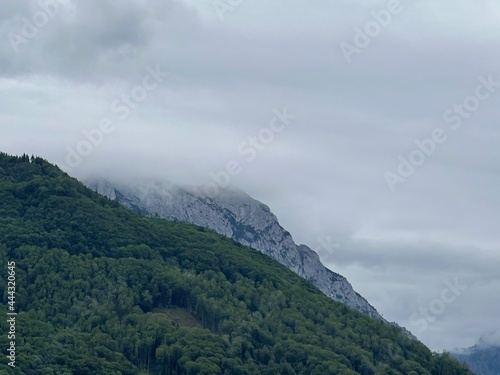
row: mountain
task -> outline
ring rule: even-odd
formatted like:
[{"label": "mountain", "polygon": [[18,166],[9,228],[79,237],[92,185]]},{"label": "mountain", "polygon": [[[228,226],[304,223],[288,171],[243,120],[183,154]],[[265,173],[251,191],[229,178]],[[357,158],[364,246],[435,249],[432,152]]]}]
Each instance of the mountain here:
[{"label": "mountain", "polygon": [[173,221],[186,222],[205,227],[270,256],[310,282],[330,298],[343,303],[373,318],[381,318],[377,310],[355,291],[346,278],[326,268],[321,262],[317,253],[305,245],[295,244],[290,233],[283,228],[268,206],[254,199],[240,190],[222,190],[215,196],[211,197],[204,194],[202,187],[180,186],[170,182],[144,182],[133,184],[120,184],[99,178],[93,178],[84,182],[91,189],[102,194],[132,210],[152,217],[157,216]]},{"label": "mountain", "polygon": [[472,371],[473,370],[477,375],[500,375],[500,330],[481,337],[475,345],[469,348],[463,349],[458,349],[451,353],[451,356],[463,363],[466,363]]},{"label": "mountain", "polygon": [[474,346],[459,353],[450,353],[452,357],[456,358],[459,361],[468,365],[468,367],[478,375],[500,375],[500,346],[483,348]]},{"label": "mountain", "polygon": [[0,263],[0,291],[5,308],[15,315],[0,320],[0,346],[7,355],[0,356],[0,374],[67,374],[90,375],[146,374],[171,375],[211,374],[382,375],[392,374],[467,375],[473,374],[447,355],[434,353],[417,341],[408,339],[400,330],[380,320],[373,319],[327,297],[309,283],[273,259],[203,227],[141,216],[94,192],[41,158],[0,154]]}]

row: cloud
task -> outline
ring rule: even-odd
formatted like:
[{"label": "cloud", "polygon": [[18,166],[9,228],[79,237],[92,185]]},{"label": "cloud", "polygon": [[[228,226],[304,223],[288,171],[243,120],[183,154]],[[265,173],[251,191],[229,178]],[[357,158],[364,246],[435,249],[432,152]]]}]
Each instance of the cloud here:
[{"label": "cloud", "polygon": [[500,346],[500,330],[490,332],[480,337],[476,345],[481,348],[495,346]]}]

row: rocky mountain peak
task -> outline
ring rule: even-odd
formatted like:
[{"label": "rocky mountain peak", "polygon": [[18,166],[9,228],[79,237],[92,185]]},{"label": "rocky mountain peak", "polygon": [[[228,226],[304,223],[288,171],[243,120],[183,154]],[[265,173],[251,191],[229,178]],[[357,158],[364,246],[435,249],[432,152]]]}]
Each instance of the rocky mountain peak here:
[{"label": "rocky mountain peak", "polygon": [[170,182],[141,182],[134,184],[118,184],[102,179],[95,178],[85,182],[87,186],[130,209],[149,216],[157,216],[174,221],[186,222],[209,228],[220,234],[227,236],[244,245],[251,247],[272,257],[310,282],[332,299],[343,303],[373,318],[383,319],[379,313],[360,295],[356,293],[346,278],[326,268],[321,262],[318,254],[307,246],[295,244],[290,233],[283,228],[268,206],[254,199],[243,191],[230,189],[223,190],[215,197],[205,196],[201,187],[176,185]]}]

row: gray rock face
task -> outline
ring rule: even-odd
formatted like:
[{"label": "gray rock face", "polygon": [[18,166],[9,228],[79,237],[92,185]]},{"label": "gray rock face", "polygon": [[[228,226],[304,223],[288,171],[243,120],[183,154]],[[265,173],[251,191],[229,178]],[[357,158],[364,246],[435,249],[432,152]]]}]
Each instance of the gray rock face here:
[{"label": "gray rock face", "polygon": [[114,184],[102,179],[93,179],[85,182],[87,186],[130,209],[149,216],[158,216],[173,221],[186,222],[209,228],[236,241],[269,255],[310,282],[330,298],[343,303],[373,318],[383,319],[379,313],[361,296],[355,292],[346,278],[329,270],[321,263],[318,254],[305,245],[295,244],[290,233],[281,227],[276,217],[267,206],[239,190],[224,190],[214,197],[208,197],[202,193],[202,188],[182,186],[164,182],[129,185]]}]

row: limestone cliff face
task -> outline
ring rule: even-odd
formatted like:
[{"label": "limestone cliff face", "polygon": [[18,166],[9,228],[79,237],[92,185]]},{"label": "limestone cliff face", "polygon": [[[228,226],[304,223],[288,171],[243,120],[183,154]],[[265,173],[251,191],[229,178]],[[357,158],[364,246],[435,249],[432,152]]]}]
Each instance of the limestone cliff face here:
[{"label": "limestone cliff face", "polygon": [[133,185],[114,184],[102,179],[93,179],[86,182],[87,186],[132,210],[150,216],[158,216],[169,220],[186,222],[209,228],[236,241],[269,255],[313,284],[330,298],[343,303],[373,318],[381,318],[376,309],[354,290],[346,278],[326,268],[321,262],[317,253],[305,245],[295,244],[290,233],[281,227],[276,217],[267,206],[239,190],[224,190],[214,197],[208,197],[201,193],[202,188],[181,186],[166,182],[151,183],[143,182]]}]

